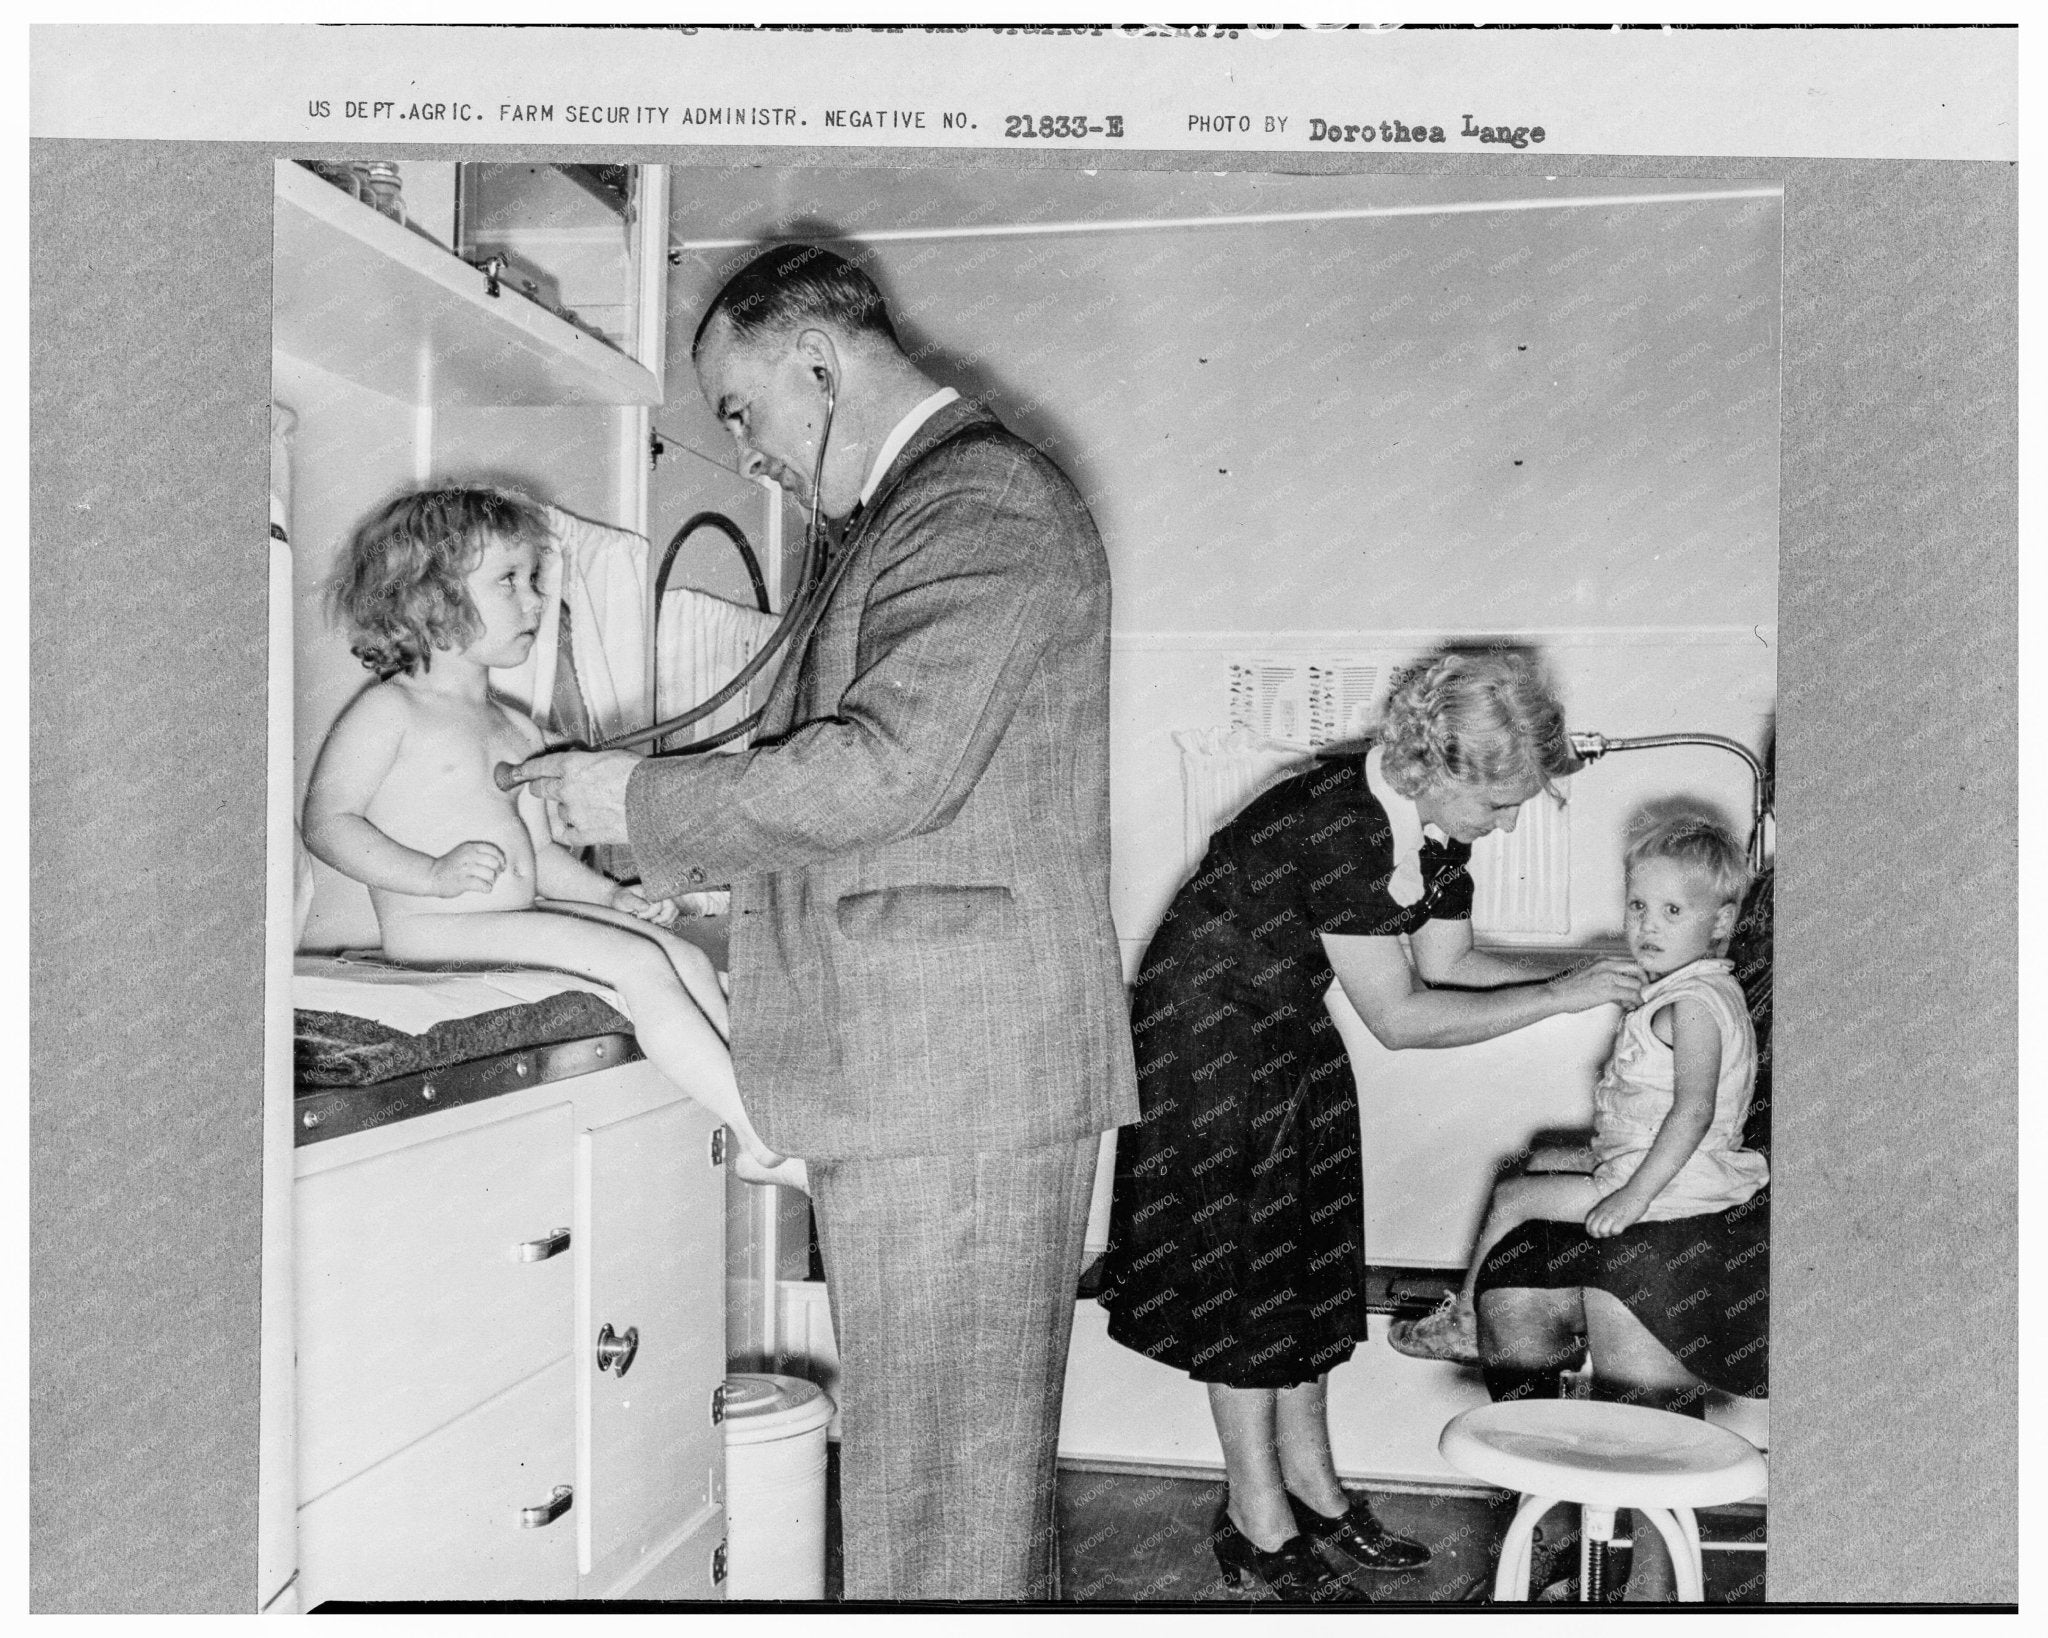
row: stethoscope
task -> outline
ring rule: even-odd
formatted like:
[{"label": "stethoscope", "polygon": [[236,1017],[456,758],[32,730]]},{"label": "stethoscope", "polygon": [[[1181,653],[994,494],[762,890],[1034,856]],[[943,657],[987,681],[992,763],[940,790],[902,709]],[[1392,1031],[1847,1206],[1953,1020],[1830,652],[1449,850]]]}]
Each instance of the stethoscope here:
[{"label": "stethoscope", "polygon": [[[676,716],[618,736],[593,747],[597,751],[629,750],[661,739],[712,714],[742,692],[798,630],[816,619],[833,582],[824,577],[820,504],[823,468],[836,411],[836,384],[830,371],[819,365],[814,369],[826,395],[826,413],[815,457],[803,555],[798,576],[799,595],[756,653],[714,695]],[[679,756],[702,754],[754,729],[762,718],[763,706],[733,725],[670,754]],[[505,761],[494,768],[494,780],[500,789],[508,791],[536,776],[521,774],[519,766]]]}]

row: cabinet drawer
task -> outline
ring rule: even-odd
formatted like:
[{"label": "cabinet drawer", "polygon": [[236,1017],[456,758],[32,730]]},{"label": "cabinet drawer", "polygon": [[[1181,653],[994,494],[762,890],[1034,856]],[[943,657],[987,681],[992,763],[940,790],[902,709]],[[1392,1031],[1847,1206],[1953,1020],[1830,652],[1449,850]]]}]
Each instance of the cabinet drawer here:
[{"label": "cabinet drawer", "polygon": [[299,1552],[303,1608],[324,1600],[477,1599],[561,1599],[575,1596],[577,1578],[574,1507],[538,1527],[522,1524],[522,1512],[548,1503],[556,1486],[573,1485],[573,1361],[566,1357],[299,1510]]},{"label": "cabinet drawer", "polygon": [[545,1250],[551,1232],[572,1226],[572,1108],[564,1103],[300,1178],[295,1193],[300,1498],[309,1501],[530,1375],[571,1346],[574,1311],[572,1254],[522,1260],[522,1246]]},{"label": "cabinet drawer", "polygon": [[[582,1134],[578,1145],[589,1231],[578,1247],[588,1292],[578,1309],[583,1324],[579,1405],[584,1424],[581,1477],[593,1503],[578,1518],[583,1573],[606,1587],[636,1575],[645,1560],[695,1516],[714,1509],[715,1478],[723,1475],[723,1428],[711,1422],[712,1397],[725,1376],[724,1172],[709,1163],[710,1138],[718,1123],[693,1102],[680,1101]],[[633,1357],[624,1375],[597,1369],[594,1350],[599,1330],[633,1336]]]}]

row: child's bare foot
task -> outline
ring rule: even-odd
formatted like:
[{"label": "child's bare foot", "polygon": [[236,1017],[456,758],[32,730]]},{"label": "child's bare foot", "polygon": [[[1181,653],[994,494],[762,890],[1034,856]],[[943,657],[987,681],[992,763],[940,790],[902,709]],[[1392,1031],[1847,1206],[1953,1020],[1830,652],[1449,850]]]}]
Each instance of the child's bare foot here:
[{"label": "child's bare foot", "polygon": [[802,1160],[794,1157],[782,1157],[769,1162],[758,1158],[742,1148],[737,1148],[732,1164],[735,1175],[750,1184],[789,1187],[808,1195],[807,1170]]}]

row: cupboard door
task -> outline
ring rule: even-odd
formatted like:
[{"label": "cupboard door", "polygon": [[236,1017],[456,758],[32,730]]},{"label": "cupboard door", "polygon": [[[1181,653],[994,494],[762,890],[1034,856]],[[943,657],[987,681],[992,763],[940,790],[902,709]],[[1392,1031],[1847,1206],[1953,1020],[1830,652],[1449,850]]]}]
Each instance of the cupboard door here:
[{"label": "cupboard door", "polygon": [[324,1600],[561,1599],[576,1595],[575,1512],[582,1498],[572,1490],[567,1508],[548,1520],[558,1487],[573,1487],[573,1360],[564,1358],[299,1510],[299,1550],[303,1608]]},{"label": "cupboard door", "polygon": [[[718,1123],[691,1102],[679,1102],[584,1133],[579,1140],[580,1196],[588,1220],[577,1236],[586,1296],[579,1304],[579,1418],[582,1428],[578,1513],[583,1573],[599,1587],[632,1577],[641,1560],[698,1519],[720,1511],[717,1481],[723,1466],[723,1428],[711,1422],[712,1397],[724,1380],[724,1175],[710,1163],[710,1142]],[[599,1335],[608,1333],[610,1369],[599,1369]]]},{"label": "cupboard door", "polygon": [[300,1178],[296,1187],[299,1498],[309,1501],[559,1358],[573,1339],[573,1258],[568,1240],[553,1237],[573,1221],[571,1105],[563,1103]]}]

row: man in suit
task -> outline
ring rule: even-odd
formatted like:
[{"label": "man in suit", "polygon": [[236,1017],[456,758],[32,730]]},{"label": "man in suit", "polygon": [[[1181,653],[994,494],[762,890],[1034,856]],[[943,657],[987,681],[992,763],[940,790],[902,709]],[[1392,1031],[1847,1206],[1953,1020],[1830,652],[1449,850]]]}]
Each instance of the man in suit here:
[{"label": "man in suit", "polygon": [[1062,1382],[1099,1134],[1138,1116],[1117,944],[1108,909],[1107,705],[1110,592],[1104,551],[1085,505],[1051,460],[922,372],[901,350],[880,295],[866,275],[829,251],[793,245],[763,254],[728,282],[706,312],[692,349],[704,396],[738,441],[742,462],[847,525],[816,626],[793,637],[750,748],[740,754],[646,760],[619,753],[557,753],[527,763],[580,840],[630,841],[650,896],[730,883],[733,1049],[741,1092],[766,1143],[808,1164],[842,1364],[842,1506],[848,1598],[1041,1599],[1056,1594],[1053,1482]]}]

